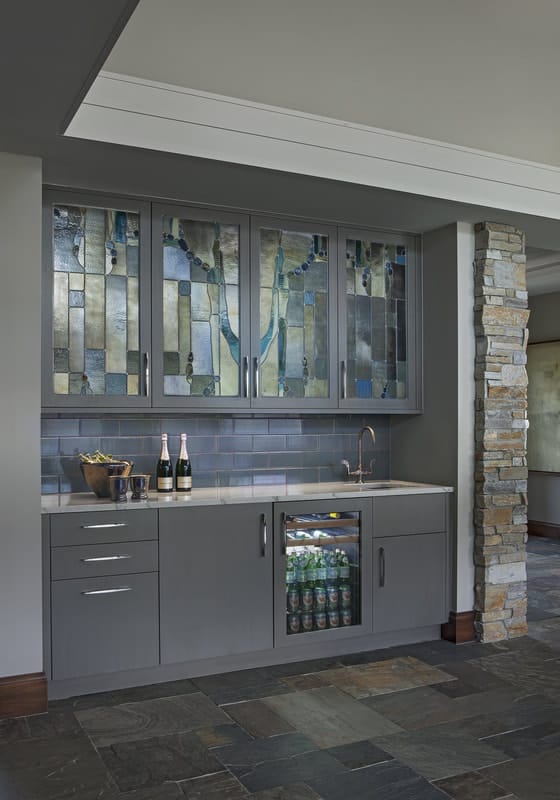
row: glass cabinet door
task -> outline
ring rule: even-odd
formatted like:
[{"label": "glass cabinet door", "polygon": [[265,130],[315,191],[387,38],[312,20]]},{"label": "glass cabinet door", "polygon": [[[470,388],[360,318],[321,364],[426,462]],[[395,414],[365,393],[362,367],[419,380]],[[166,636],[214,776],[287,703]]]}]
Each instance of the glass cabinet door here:
[{"label": "glass cabinet door", "polygon": [[336,373],[332,362],[336,344],[336,232],[327,226],[314,226],[287,220],[269,219],[254,217],[252,222],[253,304],[254,317],[252,331],[252,405],[279,408],[313,408],[332,407],[336,405]]},{"label": "glass cabinet door", "polygon": [[339,272],[341,375],[341,407],[361,407],[378,410],[413,410],[420,405],[419,382],[416,377],[417,360],[421,355],[420,349],[418,292],[419,288],[416,261],[416,243],[414,237],[398,236],[382,233],[341,229],[339,233]]},{"label": "glass cabinet door", "polygon": [[340,506],[335,503],[315,502],[300,504],[297,511],[292,508],[280,512],[281,557],[282,573],[279,577],[277,601],[282,612],[278,617],[278,631],[282,639],[299,640],[306,634],[324,635],[329,631],[346,631],[345,635],[355,635],[370,623],[364,600],[371,588],[369,564],[369,541],[364,532],[368,526],[368,512],[359,501],[355,506]]},{"label": "glass cabinet door", "polygon": [[44,326],[43,349],[44,371],[44,406],[81,407],[148,405],[149,344],[150,336],[145,274],[149,267],[149,245],[148,205],[110,198],[51,190],[45,194],[44,219]]},{"label": "glass cabinet door", "polygon": [[249,406],[248,376],[249,314],[248,283],[248,218],[242,215],[176,206],[154,206],[152,242],[154,279],[153,284],[154,332],[154,394],[156,405],[190,407],[226,407]]}]

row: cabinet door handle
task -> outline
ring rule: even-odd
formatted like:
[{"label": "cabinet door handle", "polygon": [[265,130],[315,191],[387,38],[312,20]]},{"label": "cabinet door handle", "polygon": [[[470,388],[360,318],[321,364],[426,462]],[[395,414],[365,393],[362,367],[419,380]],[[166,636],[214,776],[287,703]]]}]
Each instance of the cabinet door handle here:
[{"label": "cabinet door handle", "polygon": [[130,559],[132,557],[127,554],[118,554],[114,555],[99,557],[91,557],[79,559],[84,563],[113,561],[126,559]]},{"label": "cabinet door handle", "polygon": [[243,356],[243,397],[249,397],[249,360],[247,356]]},{"label": "cabinet door handle", "polygon": [[128,586],[121,586],[123,587],[118,587],[106,589],[99,589],[86,591],[82,591],[81,594],[85,596],[93,596],[110,594],[117,593],[127,592],[132,590],[132,587]]},{"label": "cabinet door handle", "polygon": [[94,524],[88,524],[79,526],[83,529],[97,529],[106,528],[123,527],[127,527],[129,523],[119,522],[121,523],[110,522],[112,523]]},{"label": "cabinet door handle", "polygon": [[379,584],[381,587],[385,587],[385,552],[383,547],[379,547],[379,567],[380,571]]},{"label": "cabinet door handle", "polygon": [[287,554],[287,543],[288,535],[286,521],[286,515],[283,511],[281,514],[281,526],[283,539],[282,537],[282,554],[285,555]]},{"label": "cabinet door handle", "polygon": [[144,389],[145,396],[149,396],[149,392],[150,388],[149,384],[150,376],[149,353],[145,351],[144,356],[144,380],[145,384]]},{"label": "cabinet door handle", "polygon": [[347,372],[346,361],[342,359],[341,364],[341,399],[346,399],[347,395]]},{"label": "cabinet door handle", "polygon": [[255,356],[253,364],[253,373],[254,393],[254,397],[257,398],[259,397],[259,388],[260,390],[259,383],[259,359]]},{"label": "cabinet door handle", "polygon": [[261,538],[262,546],[261,553],[262,557],[266,557],[267,539],[267,519],[266,514],[263,513],[261,516]]}]

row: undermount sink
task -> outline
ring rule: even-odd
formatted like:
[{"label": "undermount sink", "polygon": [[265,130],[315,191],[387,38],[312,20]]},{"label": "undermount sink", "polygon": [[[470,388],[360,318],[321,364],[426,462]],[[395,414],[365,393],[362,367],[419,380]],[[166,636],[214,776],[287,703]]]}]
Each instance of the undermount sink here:
[{"label": "undermount sink", "polygon": [[360,489],[369,491],[378,489],[383,490],[400,489],[421,486],[422,484],[412,482],[393,480],[373,480],[360,483],[354,482],[341,482],[340,487],[344,490],[353,491],[360,490]]}]

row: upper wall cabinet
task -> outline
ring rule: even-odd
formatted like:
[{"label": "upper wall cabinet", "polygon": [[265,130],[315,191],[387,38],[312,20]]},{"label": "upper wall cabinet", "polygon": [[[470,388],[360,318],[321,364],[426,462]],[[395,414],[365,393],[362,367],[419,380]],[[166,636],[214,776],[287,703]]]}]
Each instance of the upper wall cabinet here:
[{"label": "upper wall cabinet", "polygon": [[339,278],[339,344],[341,387],[340,407],[350,409],[400,411],[412,411],[421,409],[421,284],[418,267],[415,238],[372,231],[340,228],[338,242]]},{"label": "upper wall cabinet", "polygon": [[316,409],[337,407],[336,369],[336,228],[274,218],[252,217],[252,361],[251,378],[253,407],[296,409]]},{"label": "upper wall cabinet", "polygon": [[147,291],[149,287],[149,205],[106,197],[53,190],[45,194],[43,233],[44,272],[43,405],[47,407],[100,408],[149,406],[149,367],[150,317]]},{"label": "upper wall cabinet", "polygon": [[249,273],[249,220],[247,216],[186,207],[154,205],[152,236],[153,260],[152,304],[153,314],[153,366],[154,406],[196,409],[249,407]]}]

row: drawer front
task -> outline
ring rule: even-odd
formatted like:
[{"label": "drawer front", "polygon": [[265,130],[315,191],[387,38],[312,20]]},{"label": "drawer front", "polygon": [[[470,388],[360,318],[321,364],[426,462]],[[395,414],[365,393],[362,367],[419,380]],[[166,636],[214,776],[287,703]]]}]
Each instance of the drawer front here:
[{"label": "drawer front", "polygon": [[382,537],[445,531],[447,526],[446,511],[448,494],[437,494],[394,496],[374,498],[373,503],[373,527],[374,537]]},{"label": "drawer front", "polygon": [[159,660],[158,599],[158,573],[143,573],[134,575],[59,581],[52,583],[52,673],[55,680],[158,665]]},{"label": "drawer front", "polygon": [[58,514],[51,515],[51,544],[54,547],[89,544],[95,544],[157,539],[157,510],[145,509],[147,510],[130,511],[124,510]]},{"label": "drawer front", "polygon": [[137,573],[158,571],[158,541],[141,541],[105,544],[85,545],[53,548],[51,552],[51,579],[55,580]]}]

